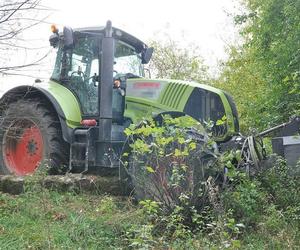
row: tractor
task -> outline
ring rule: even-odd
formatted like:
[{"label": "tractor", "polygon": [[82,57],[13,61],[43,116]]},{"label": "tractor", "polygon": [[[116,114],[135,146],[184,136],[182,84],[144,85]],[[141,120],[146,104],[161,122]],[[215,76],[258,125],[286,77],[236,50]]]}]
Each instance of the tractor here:
[{"label": "tractor", "polygon": [[217,142],[226,142],[239,132],[238,118],[236,108],[230,96],[226,93],[213,87],[197,83],[174,80],[153,80],[144,78],[144,65],[148,63],[154,50],[135,37],[113,26],[108,21],[105,27],[73,29],[69,27],[64,27],[63,32],[59,32],[55,26],[51,27],[53,34],[50,38],[50,45],[57,49],[57,55],[52,75],[48,83],[44,83],[37,80],[34,84],[15,87],[4,93],[0,100],[1,118],[0,138],[1,142],[0,167],[1,174],[25,175],[34,172],[40,164],[48,165],[52,173],[67,171],[84,173],[100,171],[105,168],[110,169],[118,168],[120,156],[126,139],[123,130],[132,123],[136,123],[144,117],[150,116],[154,117],[163,114],[170,114],[171,116],[188,115],[199,121],[209,120],[216,121],[226,115],[226,122],[220,129],[216,128]]},{"label": "tractor", "polygon": [[[61,33],[56,27],[52,25],[52,34],[49,40],[51,46],[57,49],[57,55],[52,75],[47,83],[37,80],[32,84],[15,87],[2,94],[0,101],[1,124],[0,129],[0,174],[12,174],[20,176],[32,173],[41,165],[48,165],[50,173],[56,174],[67,171],[77,173],[99,173],[103,171],[112,172],[120,167],[120,158],[126,142],[124,131],[130,124],[137,123],[144,117],[160,117],[165,114],[174,117],[188,115],[201,123],[212,120],[214,137],[220,151],[236,148],[243,148],[245,157],[253,163],[257,164],[261,159],[256,141],[252,138],[246,138],[240,135],[237,109],[230,95],[219,89],[199,83],[175,80],[149,79],[145,78],[144,65],[150,61],[153,50],[140,40],[120,29],[114,28],[109,20],[106,25],[102,27],[81,28],[75,29],[64,27]],[[220,125],[216,124],[221,118],[224,122]]]}]

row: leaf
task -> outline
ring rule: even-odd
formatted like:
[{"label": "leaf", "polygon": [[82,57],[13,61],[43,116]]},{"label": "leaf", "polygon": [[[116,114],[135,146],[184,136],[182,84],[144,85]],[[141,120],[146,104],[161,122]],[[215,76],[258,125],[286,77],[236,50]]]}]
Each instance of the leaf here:
[{"label": "leaf", "polygon": [[149,173],[155,173],[155,171],[151,166],[147,166],[146,169]]},{"label": "leaf", "polygon": [[185,143],[185,139],[183,137],[179,137],[178,140],[179,144],[184,144]]},{"label": "leaf", "polygon": [[221,120],[217,120],[216,123],[217,126],[220,126],[224,124],[225,122]]},{"label": "leaf", "polygon": [[240,240],[232,240],[232,247],[235,249],[241,248],[241,244]]},{"label": "leaf", "polygon": [[189,144],[189,148],[192,150],[196,149],[196,143],[195,142],[192,142]]},{"label": "leaf", "polygon": [[177,157],[182,156],[182,152],[178,149],[175,149],[175,151],[174,155]]}]

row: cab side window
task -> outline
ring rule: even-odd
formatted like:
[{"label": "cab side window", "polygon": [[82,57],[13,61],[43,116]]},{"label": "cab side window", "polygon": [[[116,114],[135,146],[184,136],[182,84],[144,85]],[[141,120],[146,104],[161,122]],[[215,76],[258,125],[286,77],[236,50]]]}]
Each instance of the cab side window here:
[{"label": "cab side window", "polygon": [[184,111],[187,114],[197,120],[202,122],[206,120],[205,116],[206,104],[206,95],[204,91],[198,88],[194,88],[194,89],[189,98],[185,106]]}]

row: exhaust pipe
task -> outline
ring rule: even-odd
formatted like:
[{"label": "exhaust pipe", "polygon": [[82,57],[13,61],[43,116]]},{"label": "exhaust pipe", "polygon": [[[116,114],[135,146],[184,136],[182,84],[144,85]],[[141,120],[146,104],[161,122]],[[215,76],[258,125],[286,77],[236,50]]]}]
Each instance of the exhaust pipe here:
[{"label": "exhaust pipe", "polygon": [[112,102],[113,80],[114,51],[115,48],[112,25],[111,21],[107,21],[106,25],[105,30],[104,38],[102,39],[101,58],[101,62],[99,66],[100,80],[98,90],[99,128],[97,147],[97,157],[96,155],[97,162],[101,165],[105,164],[105,160],[106,156],[109,152],[111,147],[112,133]]}]

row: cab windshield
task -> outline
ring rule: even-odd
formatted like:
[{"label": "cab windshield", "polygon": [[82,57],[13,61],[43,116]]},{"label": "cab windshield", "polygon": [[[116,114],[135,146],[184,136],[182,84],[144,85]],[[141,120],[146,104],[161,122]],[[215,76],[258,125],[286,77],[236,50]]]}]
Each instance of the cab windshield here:
[{"label": "cab windshield", "polygon": [[[101,39],[96,36],[77,35],[75,38],[75,44],[72,49],[64,50],[63,48],[63,44],[60,44],[53,73],[51,79],[61,83],[69,89],[77,98],[80,104],[83,115],[91,116],[98,114],[98,80],[102,78],[99,75],[99,66],[101,63],[101,56],[99,59],[99,48],[101,48]],[[139,77],[143,76],[143,70],[141,56],[133,47],[121,41],[116,41],[115,45],[114,64],[114,74],[126,74],[130,77]]]},{"label": "cab windshield", "polygon": [[143,76],[143,72],[142,61],[140,54],[137,53],[133,47],[120,41],[117,41],[115,48],[114,69],[115,74],[128,74],[128,73],[132,74],[132,77],[136,76],[137,77],[141,77]]}]

